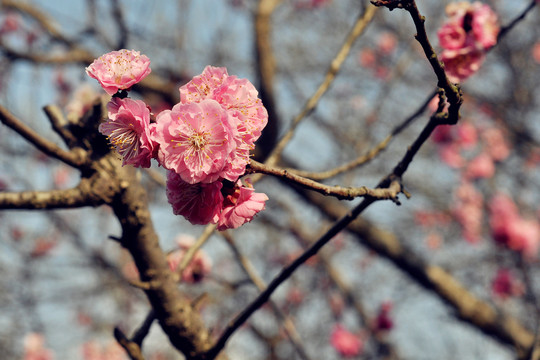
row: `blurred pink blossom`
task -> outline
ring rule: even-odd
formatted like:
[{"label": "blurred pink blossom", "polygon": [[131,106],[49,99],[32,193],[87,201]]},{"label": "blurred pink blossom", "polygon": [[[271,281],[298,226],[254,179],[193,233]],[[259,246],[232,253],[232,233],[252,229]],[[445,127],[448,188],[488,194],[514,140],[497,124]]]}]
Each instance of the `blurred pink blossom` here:
[{"label": "blurred pink blossom", "polygon": [[80,86],[76,88],[72,98],[66,106],[67,118],[72,122],[77,122],[91,107],[93,102],[99,95],[89,83],[85,83]]},{"label": "blurred pink blossom", "polygon": [[217,230],[224,230],[237,228],[247,222],[250,222],[256,214],[265,208],[265,203],[268,199],[267,195],[263,193],[255,193],[253,188],[248,182],[248,186],[244,186],[239,179],[232,194],[227,195],[223,207],[222,211],[219,217]]},{"label": "blurred pink blossom", "polygon": [[379,36],[377,40],[377,48],[379,52],[383,55],[388,55],[392,54],[395,50],[397,46],[397,39],[395,34],[391,32],[384,32],[379,35]]},{"label": "blurred pink blossom", "polygon": [[527,258],[535,258],[540,247],[540,223],[535,219],[523,219],[519,213],[517,206],[509,196],[501,193],[493,197],[489,205],[490,215],[489,222],[494,240],[499,243],[508,247],[509,249],[521,252]]},{"label": "blurred pink blossom", "polygon": [[469,122],[460,122],[456,127],[457,133],[457,137],[460,144],[465,148],[471,148],[476,145],[478,141],[478,137],[477,130],[475,126]]},{"label": "blurred pink blossom", "polygon": [[442,48],[441,59],[444,64],[448,76],[451,81],[456,82],[464,80],[476,72],[482,64],[485,57],[485,51],[496,44],[499,31],[498,19],[497,16],[489,6],[478,1],[471,3],[463,1],[449,4],[446,9],[449,20],[442,26],[438,32],[439,41]]},{"label": "blurred pink blossom", "polygon": [[447,75],[450,81],[455,82],[463,81],[475,73],[479,70],[485,58],[485,53],[471,46],[458,49],[444,49],[441,54],[441,59],[444,64]]},{"label": "blurred pink blossom", "polygon": [[342,325],[338,324],[339,325],[335,325],[332,331],[330,339],[330,343],[339,354],[344,357],[356,357],[362,352],[363,348],[363,343],[359,336],[352,333],[345,329]]},{"label": "blurred pink blossom", "polygon": [[221,193],[222,183],[219,181],[211,183],[200,183],[190,184],[184,181],[178,174],[173,171],[168,171],[166,194],[169,202],[172,206],[174,215],[182,215],[193,224],[202,224],[215,223],[218,221],[222,206],[223,200],[223,196]]},{"label": "blurred pink blossom", "polygon": [[483,178],[491,178],[495,173],[495,166],[493,160],[487,153],[483,152],[470,161],[465,170],[465,177],[470,180],[478,179]]},{"label": "blurred pink blossom", "polygon": [[122,99],[115,97],[107,104],[109,118],[99,126],[99,130],[103,135],[107,136],[109,141],[123,158],[122,165],[130,164],[136,167],[142,167],[146,168],[150,167],[150,161],[154,152],[155,144],[152,140],[151,133],[150,116],[150,112],[143,101],[126,98]]},{"label": "blurred pink blossom", "polygon": [[484,142],[487,151],[494,161],[501,161],[506,159],[509,155],[511,150],[509,144],[503,131],[496,127],[491,127],[482,132],[482,138]]},{"label": "blurred pink blossom", "polygon": [[30,333],[25,336],[24,341],[24,351],[23,360],[54,360],[54,353],[50,350],[45,347],[45,340],[42,334],[36,333]]},{"label": "blurred pink blossom", "polygon": [[112,342],[104,346],[94,341],[90,341],[82,345],[82,352],[83,360],[126,360],[128,359],[124,351],[121,346],[116,343]]},{"label": "blurred pink blossom", "polygon": [[519,296],[523,295],[525,291],[525,287],[523,283],[517,279],[512,272],[508,269],[500,268],[492,282],[491,288],[493,295],[504,300],[510,297]]},{"label": "blurred pink blossom", "polygon": [[453,168],[459,168],[463,166],[465,162],[461,154],[459,145],[452,143],[452,144],[441,146],[439,149],[439,156],[444,163]]},{"label": "blurred pink blossom", "polygon": [[[195,253],[189,264],[182,272],[182,281],[189,283],[196,283],[201,281],[211,272],[212,266],[212,260],[203,249],[199,249]],[[171,271],[176,272],[185,255],[189,248],[195,244],[195,240],[193,237],[186,235],[179,235],[176,240],[178,247],[178,249],[172,252],[166,257]]]},{"label": "blurred pink blossom", "polygon": [[462,234],[465,240],[471,243],[476,243],[481,239],[483,214],[483,205],[484,203],[482,194],[478,191],[472,183],[467,182],[463,182],[456,191],[455,196],[455,203],[452,211],[456,220],[461,226],[462,230]]},{"label": "blurred pink blossom", "polygon": [[0,35],[3,35],[8,33],[17,31],[19,28],[20,23],[21,19],[20,20],[20,15],[12,11],[7,11],[5,16],[4,17],[0,26]]},{"label": "blurred pink blossom", "polygon": [[390,331],[394,327],[394,323],[390,315],[393,305],[391,301],[387,301],[382,303],[379,309],[379,311],[375,319],[374,326],[375,331]]},{"label": "blurred pink blossom", "polygon": [[126,90],[142,80],[151,72],[150,65],[150,60],[145,55],[141,55],[139,51],[122,49],[118,51],[113,51],[103,55],[97,59],[89,66],[86,69],[87,74],[98,81],[103,88],[108,94],[113,95],[119,90]]},{"label": "blurred pink blossom", "polygon": [[540,42],[536,42],[538,43],[535,43],[532,49],[532,56],[534,60],[537,64],[540,64]]}]

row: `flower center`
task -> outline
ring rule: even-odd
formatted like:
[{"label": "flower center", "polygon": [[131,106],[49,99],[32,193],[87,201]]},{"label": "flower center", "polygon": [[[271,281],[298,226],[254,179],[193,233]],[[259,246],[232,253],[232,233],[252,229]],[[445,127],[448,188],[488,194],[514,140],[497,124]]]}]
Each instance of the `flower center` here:
[{"label": "flower center", "polygon": [[191,145],[195,150],[199,151],[205,147],[208,142],[208,133],[204,132],[200,133],[195,133],[190,136],[189,141]]}]

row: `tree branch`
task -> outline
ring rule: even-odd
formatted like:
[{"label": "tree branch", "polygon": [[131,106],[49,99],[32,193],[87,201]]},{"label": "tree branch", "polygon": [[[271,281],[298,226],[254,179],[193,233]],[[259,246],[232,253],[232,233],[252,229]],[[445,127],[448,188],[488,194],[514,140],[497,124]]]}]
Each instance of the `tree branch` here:
[{"label": "tree branch", "polygon": [[277,164],[282,152],[287,144],[292,138],[297,127],[302,120],[313,111],[321,98],[326,92],[335,78],[341,67],[348,55],[355,41],[363,32],[372,19],[377,9],[369,5],[364,12],[359,17],[353,26],[344,43],[332,61],[324,79],[316,91],[306,103],[301,111],[293,120],[290,128],[284,136],[280,140],[265,163],[271,166]]},{"label": "tree branch", "polygon": [[351,200],[360,197],[368,197],[380,200],[391,200],[399,204],[398,195],[401,191],[401,184],[397,181],[390,182],[387,188],[370,189],[364,186],[355,188],[351,187],[331,186],[325,185],[290,172],[285,169],[277,168],[262,164],[251,159],[247,173],[259,173],[271,175],[293,182],[308,189],[315,191],[328,196],[332,196],[341,199]]},{"label": "tree branch", "polygon": [[77,187],[71,189],[63,190],[36,191],[16,192],[0,192],[0,209],[32,210],[51,209],[59,209],[76,208],[88,206],[99,206],[104,204],[105,200],[101,197],[94,195],[88,179],[82,179]]},{"label": "tree branch", "polygon": [[62,149],[52,142],[44,138],[9,112],[7,109],[0,105],[0,121],[12,129],[44,153],[69,165],[76,168],[80,168],[87,165],[87,161],[86,152],[79,148],[68,151]]}]

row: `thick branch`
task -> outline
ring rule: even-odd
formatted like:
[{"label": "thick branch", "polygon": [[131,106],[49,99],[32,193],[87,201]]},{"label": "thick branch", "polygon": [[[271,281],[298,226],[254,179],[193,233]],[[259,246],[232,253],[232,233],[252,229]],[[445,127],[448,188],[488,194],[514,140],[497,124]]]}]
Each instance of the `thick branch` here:
[{"label": "thick branch", "polygon": [[9,112],[6,108],[0,105],[0,121],[12,129],[44,153],[69,165],[76,168],[81,168],[87,161],[85,152],[81,149],[69,151],[63,150],[54,143],[44,138]]},{"label": "thick branch", "polygon": [[95,196],[91,190],[91,187],[87,179],[82,179],[80,184],[76,188],[64,190],[34,191],[18,192],[0,192],[0,209],[36,210],[47,209],[58,209],[75,208],[87,206],[98,206],[106,203],[101,197]]}]

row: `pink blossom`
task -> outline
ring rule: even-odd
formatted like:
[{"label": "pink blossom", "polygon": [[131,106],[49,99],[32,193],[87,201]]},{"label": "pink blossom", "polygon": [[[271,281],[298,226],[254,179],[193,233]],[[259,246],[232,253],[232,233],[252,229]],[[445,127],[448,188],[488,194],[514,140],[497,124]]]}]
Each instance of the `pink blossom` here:
[{"label": "pink blossom", "polygon": [[455,21],[449,22],[445,24],[439,29],[438,34],[440,45],[445,49],[453,50],[462,48],[465,44],[467,36],[467,34],[462,25],[462,18],[461,21]]},{"label": "pink blossom", "polygon": [[72,98],[66,106],[67,118],[73,122],[77,122],[91,107],[93,102],[98,96],[97,92],[87,83],[84,84],[76,88]]},{"label": "pink blossom", "polygon": [[103,135],[107,136],[110,142],[123,158],[122,165],[130,164],[134,166],[148,168],[154,151],[155,145],[151,136],[150,112],[143,101],[126,98],[122,99],[114,97],[108,105],[109,119],[104,123],[99,126],[99,130]]},{"label": "pink blossom", "polygon": [[520,215],[517,206],[510,197],[504,194],[498,194],[492,198],[489,206],[490,214],[489,222],[493,238],[497,242],[513,250],[521,252],[527,258],[532,258],[537,255],[540,245],[540,225],[537,220],[527,219],[523,219]]},{"label": "pink blossom", "polygon": [[502,268],[498,270],[496,275],[492,282],[491,288],[493,295],[504,300],[510,297],[523,295],[525,289],[523,283],[520,282],[509,269]]},{"label": "pink blossom", "polygon": [[[432,141],[439,144],[442,143],[449,143],[453,141],[453,131],[452,133],[453,126],[449,125],[440,125],[436,127],[431,136]],[[432,111],[434,111],[437,109],[438,97],[433,97],[436,102],[435,107]]]},{"label": "pink blossom", "polygon": [[19,29],[21,18],[20,20],[20,15],[11,11],[7,11],[5,16],[0,27],[0,35],[2,35],[13,32],[17,31]]},{"label": "pink blossom", "polygon": [[191,184],[182,180],[181,176],[173,171],[169,171],[168,175],[166,193],[169,203],[172,205],[174,214],[183,216],[193,224],[201,224],[216,223],[219,217],[223,201],[223,196],[221,193],[222,183],[219,181],[211,183],[199,183]]},{"label": "pink blossom", "polygon": [[474,147],[477,143],[478,139],[477,131],[475,126],[468,122],[459,123],[456,127],[457,133],[457,137],[460,144],[465,148],[470,148]]},{"label": "pink blossom", "polygon": [[[186,268],[182,271],[182,281],[189,283],[197,283],[204,279],[204,277],[210,273],[212,268],[212,261],[211,259],[204,250],[201,249],[196,251],[192,259]],[[167,256],[167,260],[171,271],[176,272],[186,253],[193,244],[194,246],[195,240],[192,236],[180,235],[177,240],[178,249],[174,251]]]},{"label": "pink blossom", "polygon": [[363,348],[363,343],[359,336],[356,335],[343,328],[343,326],[338,324],[333,328],[330,339],[331,344],[340,355],[344,357],[354,357],[358,355],[362,352]]},{"label": "pink blossom", "polygon": [[236,146],[234,139],[234,133],[236,129],[229,114],[214,100],[207,99],[198,103],[178,104],[173,107],[172,111],[167,110],[158,114],[155,139],[160,146],[158,154],[159,160],[162,166],[179,174],[183,181],[193,184],[200,182],[210,183],[221,177],[232,152]]},{"label": "pink blossom", "polygon": [[482,132],[482,138],[485,144],[486,150],[493,159],[495,161],[501,161],[505,159],[509,156],[510,152],[510,147],[503,131],[498,128],[492,127]]},{"label": "pink blossom", "polygon": [[233,228],[237,228],[247,222],[250,222],[256,214],[265,208],[265,203],[268,199],[267,195],[263,193],[255,193],[253,188],[251,186],[247,187],[242,185],[239,180],[232,194],[228,195],[223,205],[223,209],[219,218],[217,230],[223,230]]},{"label": "pink blossom", "polygon": [[219,176],[234,182],[245,172],[245,168],[249,160],[250,151],[254,148],[255,141],[260,137],[262,130],[266,125],[268,120],[267,111],[258,97],[258,93],[254,86],[246,79],[240,79],[235,76],[229,76],[225,68],[207,66],[201,75],[195,77],[179,89],[182,104],[199,103],[206,99],[216,100],[220,105],[230,116],[233,137],[229,141],[234,147],[226,162],[226,166]]},{"label": "pink blossom", "polygon": [[500,29],[498,22],[498,18],[496,14],[487,4],[483,4],[479,2],[473,3],[472,20],[472,32],[474,35],[476,41],[482,48],[487,49],[493,46],[497,43],[497,37]]},{"label": "pink blossom", "polygon": [[458,168],[462,167],[464,163],[464,159],[461,155],[460,149],[458,145],[452,142],[451,144],[439,147],[439,156],[444,163],[453,168]]},{"label": "pink blossom", "polygon": [[495,173],[495,166],[492,158],[488,154],[484,152],[475,157],[467,166],[465,173],[465,177],[468,179],[491,178]]},{"label": "pink blossom", "polygon": [[475,73],[479,70],[485,58],[485,53],[471,46],[462,48],[442,50],[441,59],[444,64],[447,75],[450,81],[457,83],[466,79]]},{"label": "pink blossom", "polygon": [[442,26],[438,33],[440,44],[445,49],[458,49],[471,46],[477,47],[482,50],[487,49],[496,44],[499,28],[497,15],[493,11],[488,5],[477,1],[473,3],[463,1],[449,4],[446,9],[447,14],[450,18],[448,22]]},{"label": "pink blossom", "polygon": [[45,348],[45,341],[43,335],[38,333],[30,333],[25,336],[24,341],[24,351],[23,360],[54,360],[54,355],[52,351]]},{"label": "pink blossom", "polygon": [[377,57],[374,50],[369,48],[364,48],[358,53],[357,60],[362,67],[369,68],[374,67],[377,62]]},{"label": "pink blossom", "polygon": [[456,199],[455,205],[453,211],[454,216],[462,228],[462,233],[465,240],[471,243],[477,243],[481,238],[483,214],[483,195],[476,189],[472,183],[467,182],[463,182],[457,190],[455,195]]},{"label": "pink blossom", "polygon": [[181,99],[181,103],[185,104],[195,102],[199,102],[207,98],[211,98],[215,90],[218,89],[229,76],[226,68],[220,67],[206,66],[201,75],[193,77],[193,79],[186,84],[180,87],[179,90]]},{"label": "pink blossom", "polygon": [[442,26],[438,32],[439,41],[442,48],[441,59],[444,64],[449,79],[454,82],[458,82],[466,79],[476,72],[480,67],[485,57],[485,50],[496,44],[499,28],[497,16],[488,5],[477,2],[472,3],[464,2],[458,2],[447,5],[446,12],[450,19]]},{"label": "pink blossom", "polygon": [[82,352],[83,360],[127,360],[125,352],[121,346],[116,343],[112,342],[104,346],[101,345],[94,341],[86,342],[82,347]]},{"label": "pink blossom", "polygon": [[534,60],[537,64],[540,64],[540,42],[538,42],[534,44],[532,51],[532,56]]},{"label": "pink blossom", "polygon": [[390,32],[383,32],[378,38],[377,42],[377,46],[380,53],[384,55],[388,55],[392,54],[395,50],[397,45],[397,40],[395,34]]},{"label": "pink blossom", "polygon": [[381,304],[381,305],[374,324],[375,331],[390,331],[394,327],[394,323],[390,315],[392,308],[392,302],[388,301]]},{"label": "pink blossom", "polygon": [[113,95],[119,90],[124,90],[128,89],[143,79],[151,72],[150,65],[150,60],[145,55],[141,55],[139,51],[122,49],[118,51],[113,51],[103,55],[97,59],[89,66],[86,69],[87,74],[98,81],[103,88],[108,94]]}]

